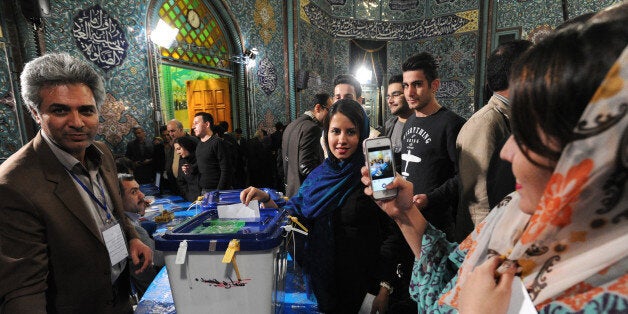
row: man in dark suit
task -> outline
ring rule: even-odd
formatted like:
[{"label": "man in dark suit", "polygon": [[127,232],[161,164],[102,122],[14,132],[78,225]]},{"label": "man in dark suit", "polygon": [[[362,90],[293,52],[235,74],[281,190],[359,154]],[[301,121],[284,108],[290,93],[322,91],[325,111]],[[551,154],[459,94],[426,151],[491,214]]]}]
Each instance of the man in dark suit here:
[{"label": "man in dark suit", "polygon": [[135,136],[135,139],[127,144],[125,156],[133,161],[134,167],[134,174],[139,184],[144,184],[155,183],[154,147],[153,142],[146,140],[146,132],[142,127],[136,126],[132,130]]},{"label": "man in dark suit", "polygon": [[113,155],[105,144],[94,141],[99,122],[98,109],[105,99],[103,79],[85,62],[66,54],[48,54],[27,63],[21,75],[22,95],[27,108],[41,129],[35,138],[6,160],[0,168],[0,269],[16,269],[13,273],[4,274],[0,279],[2,289],[0,313],[132,313],[129,297],[129,262],[138,265],[143,258],[139,273],[152,263],[152,251],[139,240],[136,232],[124,215]]}]

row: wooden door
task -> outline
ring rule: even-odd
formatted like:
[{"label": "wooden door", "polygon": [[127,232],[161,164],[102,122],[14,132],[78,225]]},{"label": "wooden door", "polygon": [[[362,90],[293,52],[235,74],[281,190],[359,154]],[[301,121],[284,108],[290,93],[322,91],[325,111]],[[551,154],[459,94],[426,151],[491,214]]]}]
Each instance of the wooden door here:
[{"label": "wooden door", "polygon": [[226,121],[229,125],[230,130],[233,128],[231,116],[230,96],[229,87],[229,78],[217,78],[219,79],[196,80],[191,80],[186,82],[187,90],[188,116],[191,124],[195,114],[199,112],[206,112],[211,114],[214,119],[214,125],[222,121]]}]

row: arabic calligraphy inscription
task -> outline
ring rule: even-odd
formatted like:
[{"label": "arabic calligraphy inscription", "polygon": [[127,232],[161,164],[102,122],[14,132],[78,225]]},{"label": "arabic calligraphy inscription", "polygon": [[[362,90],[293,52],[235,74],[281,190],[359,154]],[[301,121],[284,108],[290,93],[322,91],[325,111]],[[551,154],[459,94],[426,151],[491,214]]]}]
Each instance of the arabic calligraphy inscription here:
[{"label": "arabic calligraphy inscription", "polygon": [[463,27],[471,21],[455,14],[425,19],[413,22],[398,22],[382,21],[360,20],[345,18],[332,18],[324,11],[314,4],[310,3],[303,8],[311,24],[336,37],[343,37],[367,39],[388,40],[413,40],[452,34]]},{"label": "arabic calligraphy inscription", "polygon": [[273,63],[269,59],[265,57],[261,61],[258,68],[258,81],[260,85],[262,90],[268,95],[269,95],[276,89],[277,85],[277,72]]},{"label": "arabic calligraphy inscription", "polygon": [[86,58],[94,63],[103,70],[107,71],[121,64],[126,57],[128,45],[125,34],[121,27],[119,22],[114,19],[104,10],[98,5],[80,11],[73,19],[73,36],[79,49],[82,51]]}]

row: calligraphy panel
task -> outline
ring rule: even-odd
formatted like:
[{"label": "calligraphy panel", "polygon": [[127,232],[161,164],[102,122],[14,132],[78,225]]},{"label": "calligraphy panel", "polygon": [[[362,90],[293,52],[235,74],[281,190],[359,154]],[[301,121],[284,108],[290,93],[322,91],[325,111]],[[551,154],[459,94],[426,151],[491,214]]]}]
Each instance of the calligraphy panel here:
[{"label": "calligraphy panel", "polygon": [[409,22],[370,21],[345,18],[334,18],[315,5],[311,4],[304,6],[305,12],[311,23],[317,27],[336,37],[340,37],[383,40],[411,40],[452,34],[459,30],[472,21],[463,17],[453,14]]},{"label": "calligraphy panel", "polygon": [[86,58],[91,61],[103,70],[107,71],[123,63],[126,56],[128,45],[125,34],[119,23],[97,4],[84,10],[82,10],[74,17],[72,33],[78,47]]},{"label": "calligraphy panel", "polygon": [[267,58],[263,58],[259,64],[257,74],[258,78],[258,82],[262,90],[268,95],[273,93],[277,86],[277,72],[273,63]]}]

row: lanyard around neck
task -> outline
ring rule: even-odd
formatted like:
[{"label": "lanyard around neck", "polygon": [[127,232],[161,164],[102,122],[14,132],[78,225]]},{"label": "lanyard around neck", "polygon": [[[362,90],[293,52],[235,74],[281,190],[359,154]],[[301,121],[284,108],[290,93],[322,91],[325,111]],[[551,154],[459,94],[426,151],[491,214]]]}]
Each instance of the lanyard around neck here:
[{"label": "lanyard around neck", "polygon": [[111,221],[111,215],[108,209],[107,203],[105,197],[104,191],[102,187],[97,183],[103,202],[101,202],[89,188],[71,171],[67,169],[66,169],[68,172],[72,177],[82,188],[99,207],[105,212],[107,218],[107,222]]}]

